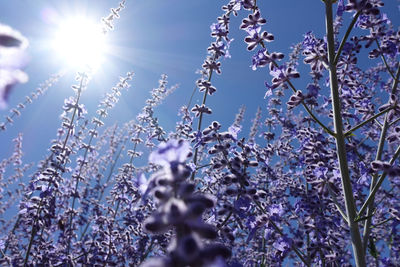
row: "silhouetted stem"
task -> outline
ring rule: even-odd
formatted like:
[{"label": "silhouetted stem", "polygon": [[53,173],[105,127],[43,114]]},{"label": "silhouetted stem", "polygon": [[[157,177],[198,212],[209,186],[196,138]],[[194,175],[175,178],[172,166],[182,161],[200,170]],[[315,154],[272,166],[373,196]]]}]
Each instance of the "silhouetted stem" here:
[{"label": "silhouetted stem", "polygon": [[338,61],[344,46],[357,20],[360,15],[362,10],[359,10],[354,16],[351,22],[348,27],[346,32],[339,46],[339,47],[338,51],[337,51],[333,61],[333,65],[337,66]]},{"label": "silhouetted stem", "polygon": [[336,65],[334,64],[335,52],[335,46],[333,25],[332,4],[331,0],[325,0],[327,42],[328,48],[328,57],[330,66],[329,71],[332,102],[334,119],[334,125],[336,136],[336,145],[337,155],[341,177],[346,209],[346,213],[350,232],[353,251],[356,266],[363,267],[366,265],[362,242],[358,225],[354,220],[355,220],[357,213],[352,188],[346,152],[345,135],[344,135],[342,118],[341,113],[341,107],[338,82],[336,69]]},{"label": "silhouetted stem", "polygon": [[384,55],[381,51],[381,48],[379,43],[377,39],[375,39],[375,41],[379,50],[381,53],[381,57],[384,64],[391,77],[395,80],[396,80],[394,73],[393,73],[388,65],[388,64]]},{"label": "silhouetted stem", "polygon": [[[305,100],[301,100],[300,104],[301,103],[307,112],[317,124],[321,126],[325,131],[333,137],[335,137],[335,133],[331,130],[315,116],[311,110],[304,101]],[[295,87],[291,82],[290,80],[286,81],[286,82],[292,90],[293,92],[297,92],[298,91]],[[272,60],[272,64],[276,67],[279,67],[278,62],[277,64],[275,60]],[[261,46],[264,48],[266,48],[264,42],[261,42]],[[266,51],[267,54],[270,54],[268,53],[270,52]]]},{"label": "silhouetted stem", "polygon": [[[200,132],[202,126],[203,112],[200,113],[198,124],[197,127],[197,132]],[[197,164],[198,156],[198,147],[195,148],[195,149],[193,161],[195,165]],[[202,105],[205,105],[207,97],[208,92],[208,88],[207,88],[204,93],[203,98]],[[209,72],[208,79],[207,81],[209,82],[211,81],[212,73],[213,73],[211,69]],[[191,176],[191,180],[194,180],[194,176],[195,178],[196,171],[193,171]]]}]

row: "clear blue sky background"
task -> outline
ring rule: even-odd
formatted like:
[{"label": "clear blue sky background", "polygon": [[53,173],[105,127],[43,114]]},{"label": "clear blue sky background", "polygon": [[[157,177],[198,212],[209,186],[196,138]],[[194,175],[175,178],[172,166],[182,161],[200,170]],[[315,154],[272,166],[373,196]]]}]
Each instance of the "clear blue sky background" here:
[{"label": "clear blue sky background", "polygon": [[[88,117],[92,117],[102,96],[118,81],[118,77],[131,70],[136,73],[129,92],[124,92],[118,106],[111,111],[107,121],[109,125],[117,121],[121,124],[134,118],[143,106],[150,89],[157,86],[160,75],[165,72],[169,77],[169,85],[180,83],[179,89],[158,108],[156,114],[165,130],[172,130],[178,118],[176,114],[179,107],[187,103],[198,77],[195,71],[200,68],[206,55],[206,50],[212,40],[209,27],[222,13],[221,6],[229,1],[211,0],[151,0],[141,1],[127,0],[126,8],[121,13],[121,18],[117,20],[115,30],[108,35],[113,45],[113,56],[108,57],[107,62],[95,76],[84,93],[82,99],[89,112]],[[103,0],[0,0],[0,22],[11,26],[28,38],[30,42],[29,50],[30,62],[25,70],[30,78],[28,83],[16,86],[10,98],[10,108],[24,100],[37,85],[64,67],[64,62],[59,62],[49,46],[51,34],[56,26],[43,19],[43,12],[50,9],[62,16],[72,16],[77,13],[99,20],[108,14],[111,7],[117,7],[119,1]],[[247,52],[243,39],[246,33],[237,29],[247,11],[242,11],[238,17],[232,17],[230,37],[235,39],[231,46],[231,59],[222,60],[222,75],[213,77],[212,81],[219,91],[213,96],[208,98],[208,104],[213,110],[212,120],[219,120],[225,129],[233,122],[235,115],[243,103],[247,108],[243,130],[247,133],[258,106],[263,108],[265,119],[266,107],[264,81],[270,79],[267,68],[252,71],[250,67],[252,52]],[[70,87],[74,82],[74,72],[65,76],[43,96],[27,107],[22,114],[6,132],[0,132],[0,159],[11,155],[13,146],[11,141],[21,131],[24,136],[24,162],[36,162],[45,156],[51,139],[55,138],[57,129],[60,124],[59,117],[64,99],[74,94]],[[258,4],[268,23],[262,28],[275,35],[275,41],[266,45],[270,51],[281,51],[287,54],[291,45],[302,41],[304,33],[312,29],[319,38],[324,32],[324,14],[323,3],[318,0],[286,0],[274,1],[258,0]],[[386,0],[383,10],[393,21],[395,25],[399,25],[399,2],[395,0]],[[308,83],[308,68],[300,69],[302,78],[295,81],[295,85],[300,89]],[[201,93],[196,93],[194,100],[200,102],[202,97]],[[9,113],[0,111],[1,118]]]}]

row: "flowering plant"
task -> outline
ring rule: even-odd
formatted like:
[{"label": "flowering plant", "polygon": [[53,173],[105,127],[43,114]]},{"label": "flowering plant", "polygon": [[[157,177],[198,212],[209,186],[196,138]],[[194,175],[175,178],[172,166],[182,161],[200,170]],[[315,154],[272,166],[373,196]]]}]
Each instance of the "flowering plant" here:
[{"label": "flowering plant", "polygon": [[[210,27],[212,40],[195,86],[202,95],[201,101],[193,105],[191,101],[179,110],[180,119],[168,134],[154,110],[179,86],[168,86],[167,76],[163,75],[135,119],[118,126],[105,127],[107,117],[135,78],[133,71],[120,78],[99,103],[96,116],[90,120],[81,98],[91,81],[90,72],[78,72],[73,96],[64,101],[61,125],[46,157],[32,174],[27,174],[31,165],[22,163],[22,134],[14,139],[15,147],[13,155],[0,162],[0,190],[9,190],[0,199],[0,215],[11,207],[17,207],[18,212],[0,224],[0,262],[5,265],[30,266],[278,266],[286,265],[305,266],[396,266],[400,260],[400,169],[397,164],[400,153],[400,90],[400,30],[381,10],[384,4],[382,0],[321,0],[325,13],[325,33],[319,35],[311,31],[304,34],[304,39],[293,47],[288,55],[281,51],[271,51],[268,45],[275,40],[275,35],[267,31],[268,25],[257,0],[229,0],[222,8],[222,13]],[[244,137],[243,126],[245,107],[241,107],[232,124],[228,126],[213,120],[213,107],[208,100],[220,91],[215,84],[215,74],[223,75],[223,59],[231,57],[231,22],[240,16],[244,16],[239,27],[245,34],[244,42],[251,53],[251,69],[258,71],[267,69],[268,79],[265,83],[267,113],[259,108],[254,116],[248,136]],[[124,0],[102,20],[105,33],[115,29],[115,20],[121,17],[126,4]],[[25,105],[19,104],[0,126],[4,133]],[[47,89],[57,82],[61,74],[53,77],[42,87]],[[301,91],[296,82],[304,78],[307,85]],[[29,177],[29,183],[18,182],[25,177]],[[308,79],[304,77],[304,68],[309,71]]]}]

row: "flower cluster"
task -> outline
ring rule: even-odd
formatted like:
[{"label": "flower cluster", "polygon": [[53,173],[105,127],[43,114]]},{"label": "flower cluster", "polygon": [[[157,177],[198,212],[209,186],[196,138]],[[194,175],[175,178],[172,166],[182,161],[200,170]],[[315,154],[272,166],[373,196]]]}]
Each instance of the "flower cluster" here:
[{"label": "flower cluster", "polygon": [[231,252],[221,244],[208,244],[203,242],[202,239],[214,240],[217,236],[217,230],[211,225],[206,223],[202,220],[202,216],[205,210],[213,207],[215,202],[213,197],[195,191],[196,186],[192,183],[186,181],[192,172],[185,162],[187,158],[191,153],[189,143],[182,140],[171,140],[162,144],[149,157],[150,162],[162,166],[162,170],[154,175],[151,179],[152,190],[159,206],[156,212],[144,222],[143,228],[150,233],[163,233],[173,227],[175,233],[168,249],[168,257],[160,259],[151,259],[142,266],[207,266],[219,258],[228,258]]}]

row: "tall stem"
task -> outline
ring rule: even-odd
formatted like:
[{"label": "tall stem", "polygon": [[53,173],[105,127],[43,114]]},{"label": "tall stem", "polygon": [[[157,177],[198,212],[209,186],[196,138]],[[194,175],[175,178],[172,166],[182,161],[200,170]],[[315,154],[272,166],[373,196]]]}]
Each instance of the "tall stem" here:
[{"label": "tall stem", "polygon": [[[201,130],[202,125],[203,113],[200,113],[199,119],[197,127],[197,132],[200,132]],[[193,161],[196,166],[198,159],[198,147],[196,147],[194,154],[194,156]],[[205,105],[207,97],[208,92],[208,88],[207,88],[204,93],[203,98],[202,105]],[[208,80],[206,81],[210,82],[212,77],[212,70],[209,71]],[[194,180],[195,174],[196,176],[196,171],[193,171],[191,176],[191,180]]]},{"label": "tall stem", "polygon": [[333,25],[332,4],[331,0],[325,0],[326,22],[326,27],[328,47],[328,56],[330,67],[329,71],[331,92],[334,120],[334,125],[336,136],[336,145],[337,155],[339,162],[339,166],[341,177],[344,196],[345,200],[346,212],[348,220],[348,224],[350,229],[351,239],[354,257],[356,266],[362,267],[366,265],[365,260],[363,246],[358,225],[355,221],[357,214],[352,188],[348,164],[346,152],[345,135],[344,135],[342,118],[341,113],[341,107],[338,82],[337,76],[336,65],[334,64],[335,54],[335,46]]},{"label": "tall stem", "polygon": [[[66,146],[69,138],[72,134],[74,122],[77,111],[78,106],[81,95],[81,93],[85,83],[86,76],[84,73],[80,79],[80,84],[77,92],[77,96],[75,101],[73,113],[70,122],[68,129],[68,131],[63,143],[63,146],[61,151],[65,151]],[[27,266],[30,254],[30,251],[32,247],[34,239],[38,230],[36,228],[42,208],[44,198],[41,198],[41,199],[37,208],[36,216],[35,217],[32,224],[30,239],[25,255],[24,263],[23,266]],[[51,181],[54,177],[56,175],[53,175],[50,180]],[[57,169],[57,173],[56,176],[58,174],[58,170]],[[51,185],[50,183],[49,181],[49,185]]]}]

